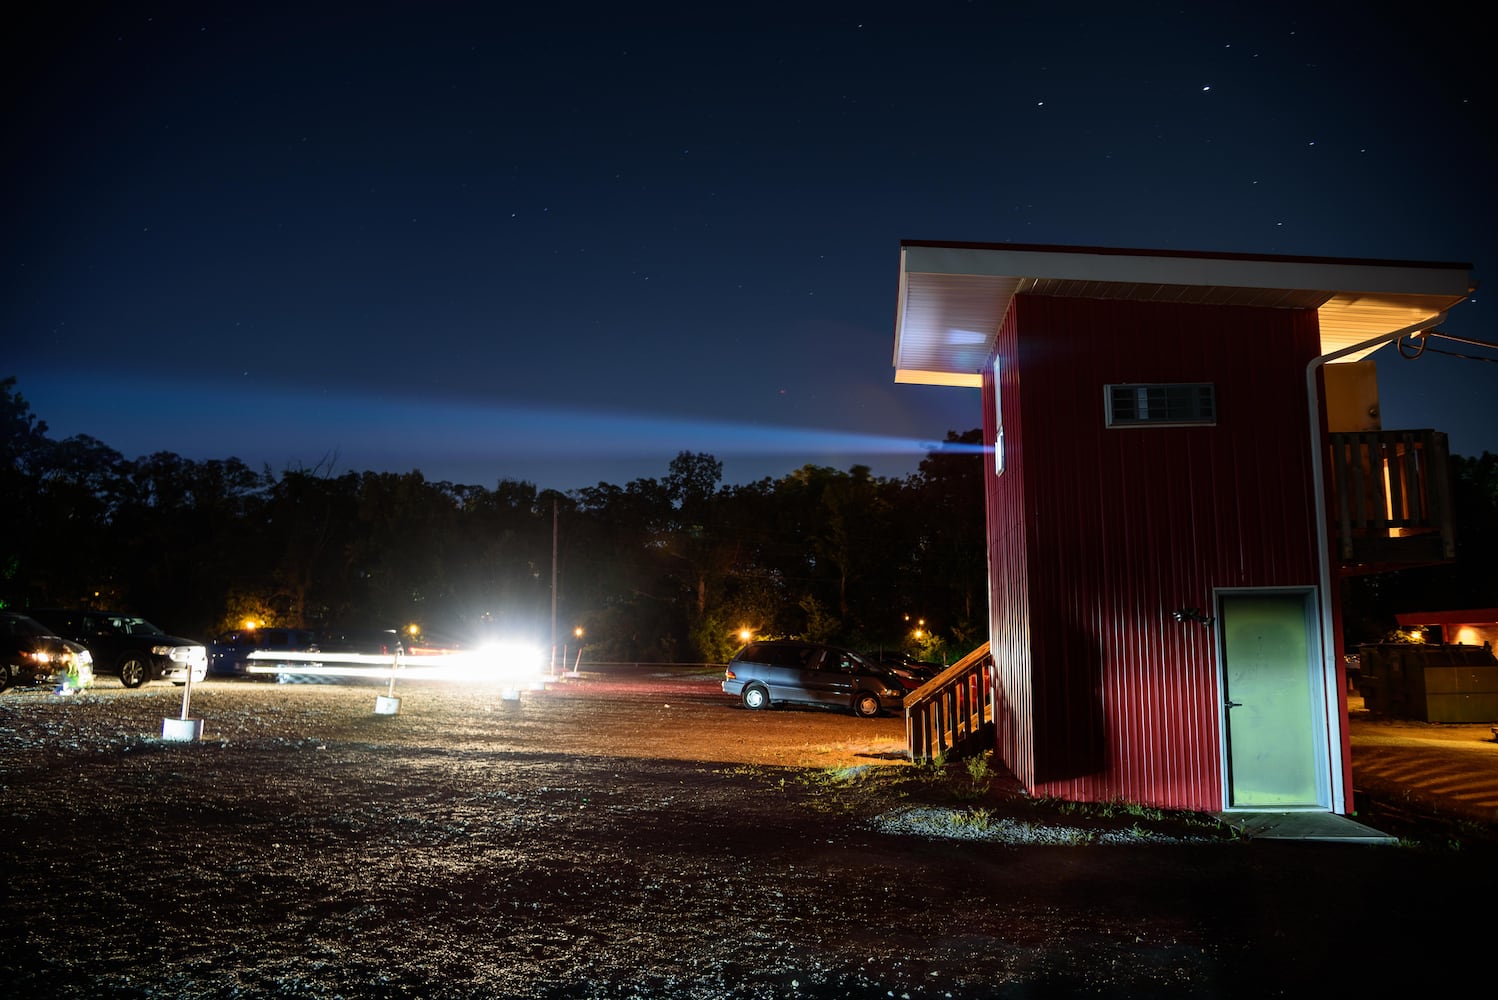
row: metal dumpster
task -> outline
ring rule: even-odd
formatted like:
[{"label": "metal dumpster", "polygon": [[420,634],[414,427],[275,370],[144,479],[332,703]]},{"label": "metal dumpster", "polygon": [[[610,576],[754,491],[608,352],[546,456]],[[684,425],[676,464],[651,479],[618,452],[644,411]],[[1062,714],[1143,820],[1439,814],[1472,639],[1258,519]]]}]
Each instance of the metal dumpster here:
[{"label": "metal dumpster", "polygon": [[1359,646],[1360,670],[1357,687],[1369,712],[1393,718],[1452,723],[1498,722],[1498,661],[1489,647],[1458,644],[1380,643]]}]

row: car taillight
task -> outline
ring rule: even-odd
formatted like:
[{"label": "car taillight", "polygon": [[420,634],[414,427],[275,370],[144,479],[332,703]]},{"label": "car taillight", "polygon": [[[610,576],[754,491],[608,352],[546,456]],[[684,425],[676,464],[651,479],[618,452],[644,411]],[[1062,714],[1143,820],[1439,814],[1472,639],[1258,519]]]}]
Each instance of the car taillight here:
[{"label": "car taillight", "polygon": [[725,679],[731,680],[736,678],[736,676],[732,670],[728,669],[725,673]]}]

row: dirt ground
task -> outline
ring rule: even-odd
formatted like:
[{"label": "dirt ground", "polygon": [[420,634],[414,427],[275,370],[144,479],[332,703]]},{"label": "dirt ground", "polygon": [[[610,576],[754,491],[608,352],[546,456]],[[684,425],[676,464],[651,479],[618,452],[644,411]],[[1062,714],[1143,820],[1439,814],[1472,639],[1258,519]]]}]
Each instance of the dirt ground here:
[{"label": "dirt ground", "polygon": [[903,758],[903,721],[814,710],[744,711],[707,676],[642,674],[573,681],[506,703],[497,692],[430,683],[400,686],[398,715],[373,714],[377,686],[210,682],[194,688],[191,714],[205,720],[201,742],[163,742],[162,718],[179,714],[182,689],[159,684],[128,691],[107,677],[79,696],[13,689],[0,698],[0,832],[5,848],[0,920],[0,995],[17,997],[610,998],[1201,996],[1297,995],[1311,990],[1441,990],[1485,967],[1498,870],[1491,844],[1453,840],[1446,831],[1396,847],[1238,840],[1209,817],[1116,807],[1077,808],[1027,799],[1006,774],[978,784],[964,765],[920,769]]}]

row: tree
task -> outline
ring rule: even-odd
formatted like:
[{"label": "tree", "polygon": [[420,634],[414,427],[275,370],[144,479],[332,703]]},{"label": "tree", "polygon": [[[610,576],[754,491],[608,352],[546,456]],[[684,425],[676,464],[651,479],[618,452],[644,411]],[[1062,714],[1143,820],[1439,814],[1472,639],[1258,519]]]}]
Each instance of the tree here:
[{"label": "tree", "polygon": [[194,461],[165,451],[131,460],[86,434],[54,442],[7,378],[0,386],[0,501],[10,523],[26,525],[0,543],[0,601],[117,606],[212,635],[249,617],[293,627],[391,627],[419,621],[424,630],[543,632],[551,615],[553,523],[557,523],[558,621],[585,627],[590,657],[642,661],[727,659],[747,627],[758,636],[813,636],[861,648],[892,647],[908,638],[902,614],[917,613],[955,642],[980,629],[985,577],[981,449],[977,431],[953,435],[906,480],[881,479],[860,465],[845,472],[809,464],[782,478],[723,488],[721,463],[711,455],[680,451],[662,476],[559,493],[503,478],[493,489],[427,481],[420,473],[331,473],[331,462],[309,469],[255,472],[236,459]]},{"label": "tree", "polygon": [[711,580],[722,572],[725,557],[714,529],[714,501],[721,476],[721,463],[710,456],[681,451],[670,464],[668,473],[662,484],[673,513],[665,518],[661,526],[662,542],[665,548],[677,561],[676,569],[691,597],[690,616],[695,621],[706,613],[708,587]]},{"label": "tree", "polygon": [[[459,632],[512,636],[517,631],[543,638],[543,623],[549,615],[553,510],[565,517],[573,501],[553,492],[540,494],[533,483],[502,479],[493,490],[474,488],[453,493],[460,508],[455,537],[445,547],[448,596],[444,599],[445,613],[437,613],[443,626]],[[569,580],[564,563],[563,581]]]},{"label": "tree", "polygon": [[[0,381],[0,520],[13,527],[0,542],[0,607],[21,600],[39,532],[36,527],[39,512],[35,505],[37,486],[36,467],[38,455],[45,452],[51,444],[46,436],[47,426],[32,414],[29,403],[14,389],[16,378],[8,377]],[[15,530],[13,526],[28,525],[28,531]]]},{"label": "tree", "polygon": [[118,452],[90,436],[76,435],[59,442],[47,442],[34,457],[26,487],[31,491],[27,538],[19,573],[20,589],[31,603],[88,606],[130,598],[138,567],[129,565],[115,521],[125,490],[126,463]]},{"label": "tree", "polygon": [[349,561],[356,525],[358,476],[350,472],[336,478],[319,469],[287,471],[270,489],[260,529],[269,562],[269,602],[286,622],[296,627],[320,627],[332,624],[345,624],[355,605]]},{"label": "tree", "polygon": [[987,553],[984,466],[987,457],[980,428],[961,432],[948,432],[941,446],[920,463],[911,496],[916,505],[912,515],[918,527],[909,574],[921,587],[913,597],[924,610],[921,614],[955,639],[962,653],[977,645],[987,633]]},{"label": "tree", "polygon": [[710,455],[682,451],[672,460],[663,484],[667,496],[685,520],[689,521],[704,514],[716,494],[722,477],[722,463]]},{"label": "tree", "polygon": [[255,528],[270,480],[237,459],[195,461],[167,452],[160,452],[120,464],[119,495],[115,505],[114,532],[123,562],[131,568],[130,608],[153,618],[172,631],[193,635],[217,632],[223,624],[227,594],[263,574],[262,540]]},{"label": "tree", "polygon": [[48,428],[46,423],[37,419],[31,411],[30,405],[19,392],[15,392],[16,379],[12,376],[0,380],[0,469],[12,470],[24,476],[32,472],[36,456],[44,451],[49,443],[46,433]]}]

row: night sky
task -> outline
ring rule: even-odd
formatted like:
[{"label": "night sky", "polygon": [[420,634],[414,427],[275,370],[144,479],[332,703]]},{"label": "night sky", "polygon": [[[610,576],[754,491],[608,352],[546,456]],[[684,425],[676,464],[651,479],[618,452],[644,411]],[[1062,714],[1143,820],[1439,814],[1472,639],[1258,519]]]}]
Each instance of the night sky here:
[{"label": "night sky", "polygon": [[[702,8],[550,6],[545,20],[517,18],[510,5],[196,5],[78,5],[8,29],[2,377],[10,374],[54,438],[88,433],[131,458],[164,450],[195,459],[239,457],[257,469],[386,470],[491,487],[505,477],[563,490],[662,475],[680,450],[715,454],[729,483],[781,475],[808,463],[905,476],[944,434],[982,423],[976,391],[893,384],[893,328],[900,239],[1007,242],[1468,262],[1479,283],[1498,266],[1492,42],[1458,7],[1427,3],[1382,16],[1359,4],[1254,4],[1233,15],[1195,4],[923,4]],[[1384,427],[1446,429],[1455,453],[1498,452],[1498,363],[1431,354],[1411,363],[1379,352]],[[1447,332],[1498,342],[1480,296],[1453,311]],[[1492,360],[1498,351],[1433,342],[1432,346]]]}]

